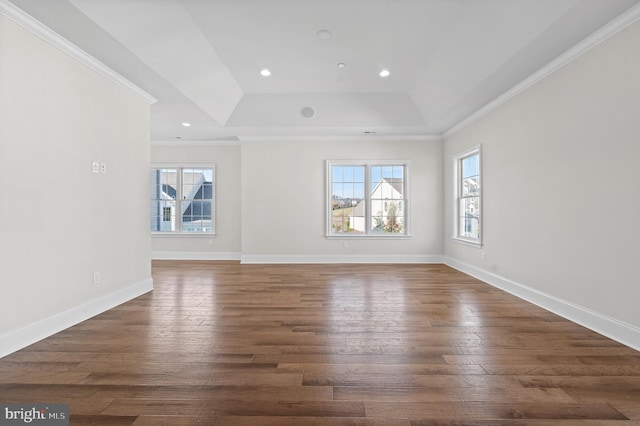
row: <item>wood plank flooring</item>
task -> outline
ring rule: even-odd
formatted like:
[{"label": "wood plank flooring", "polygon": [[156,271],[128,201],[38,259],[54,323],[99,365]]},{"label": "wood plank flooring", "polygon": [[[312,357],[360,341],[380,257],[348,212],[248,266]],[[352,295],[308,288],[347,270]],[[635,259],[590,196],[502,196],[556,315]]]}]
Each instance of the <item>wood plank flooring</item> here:
[{"label": "wood plank flooring", "polygon": [[0,402],[70,403],[71,425],[330,425],[640,425],[640,353],[442,265],[241,265],[236,262],[197,262],[155,261],[152,268],[156,290],[0,360]]}]

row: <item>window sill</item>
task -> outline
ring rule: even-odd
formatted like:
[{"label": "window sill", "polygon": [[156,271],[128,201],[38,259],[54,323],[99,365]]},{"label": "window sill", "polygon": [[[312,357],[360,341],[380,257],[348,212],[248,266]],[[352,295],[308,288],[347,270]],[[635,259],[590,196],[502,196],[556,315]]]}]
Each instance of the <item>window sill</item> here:
[{"label": "window sill", "polygon": [[325,235],[325,239],[358,239],[365,240],[378,239],[382,240],[389,239],[410,239],[411,235],[402,234],[400,235],[390,235],[392,234],[386,235],[381,234],[357,235],[336,235],[330,234],[332,235]]},{"label": "window sill", "polygon": [[471,240],[457,237],[452,237],[453,241],[463,245],[466,245],[472,247],[479,248],[479,249],[483,247],[483,243],[480,241]]},{"label": "window sill", "polygon": [[152,232],[151,235],[152,237],[171,238],[212,238],[216,236],[215,232],[207,233],[189,233],[185,232],[181,233],[177,232]]}]

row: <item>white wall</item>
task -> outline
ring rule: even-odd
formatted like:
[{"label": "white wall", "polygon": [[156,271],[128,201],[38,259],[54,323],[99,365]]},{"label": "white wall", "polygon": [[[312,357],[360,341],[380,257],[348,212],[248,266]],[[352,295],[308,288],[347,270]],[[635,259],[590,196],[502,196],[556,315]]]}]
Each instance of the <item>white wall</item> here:
[{"label": "white wall", "polygon": [[[636,23],[593,49],[488,115],[449,138],[445,143],[445,251],[452,261],[467,269],[486,272],[489,278],[523,287],[524,292],[553,304],[555,299],[566,302],[560,310],[577,308],[574,313],[602,319],[611,326],[620,325],[634,331],[637,340],[640,330],[640,273],[638,268],[640,233],[640,54],[640,24]],[[476,144],[482,144],[484,196],[483,205],[485,246],[482,250],[459,244],[450,238],[453,232],[453,186],[452,155]]]},{"label": "white wall", "polygon": [[[149,109],[146,102],[0,14],[0,288],[0,352],[7,353],[15,345],[19,346],[82,318],[151,288],[150,244],[148,217]],[[107,174],[92,174],[91,164],[93,160],[107,163]],[[94,271],[101,272],[101,283],[95,286],[92,281]]]},{"label": "white wall", "polygon": [[152,237],[152,252],[154,258],[163,259],[240,259],[240,253],[240,147],[238,143],[232,144],[221,144],[217,142],[205,142],[196,144],[184,143],[153,143],[151,149],[151,163],[202,164],[215,164],[215,192],[214,196],[216,205],[215,222],[216,236],[186,236],[178,235],[156,236]]},{"label": "white wall", "polygon": [[[240,259],[244,262],[293,262],[396,261],[400,262],[440,260],[442,251],[442,143],[438,141],[364,141],[340,142],[328,141],[245,141],[233,144],[176,142],[152,143],[151,163],[216,163],[216,237],[194,236],[153,236],[152,241],[153,258],[192,259]],[[325,159],[411,160],[411,208],[415,215],[411,217],[412,237],[404,240],[393,239],[349,240],[345,248],[342,240],[325,239]]]},{"label": "white wall", "polygon": [[[442,143],[438,141],[326,141],[265,141],[243,142],[241,147],[242,171],[242,258],[245,262],[261,261],[390,261],[427,261],[439,259],[443,249],[442,232]],[[411,160],[410,173],[411,229],[412,237],[408,239],[393,239],[347,240],[347,248],[342,240],[326,239],[326,192],[325,160]]]}]

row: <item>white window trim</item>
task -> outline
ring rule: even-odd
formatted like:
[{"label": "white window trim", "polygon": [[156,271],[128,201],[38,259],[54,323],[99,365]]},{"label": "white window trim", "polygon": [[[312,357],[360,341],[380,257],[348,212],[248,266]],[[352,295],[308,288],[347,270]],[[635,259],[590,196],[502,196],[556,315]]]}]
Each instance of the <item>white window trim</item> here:
[{"label": "white window trim", "polygon": [[[483,183],[483,158],[481,146],[482,145],[478,144],[467,149],[453,156],[454,187],[453,208],[454,215],[453,226],[453,234],[452,239],[457,242],[463,244],[478,248],[482,248],[483,244],[483,220],[484,216],[483,211],[484,188]],[[460,166],[461,160],[477,153],[479,156],[479,179],[480,183],[479,212],[479,238],[475,239],[466,237],[460,235],[460,220],[459,203],[461,183],[462,179]]]},{"label": "white window trim", "polygon": [[[197,163],[183,162],[176,163],[170,162],[160,162],[156,163],[151,163],[149,170],[156,169],[172,169],[207,168],[212,169],[213,184],[212,213],[212,232],[187,232],[179,231],[165,232],[159,231],[151,232],[151,237],[172,238],[211,238],[217,236],[217,211],[216,207],[217,201],[217,188],[216,163],[209,163],[195,162]],[[181,221],[180,223],[180,230],[181,228]]]},{"label": "white window trim", "polygon": [[[410,210],[411,206],[410,168],[411,160],[326,160],[325,180],[325,210],[326,222],[325,235],[326,239],[406,239],[411,238]],[[366,212],[365,219],[365,228],[368,232],[364,234],[332,233],[332,226],[331,203],[332,202],[331,183],[331,167],[335,165],[356,166],[365,166],[365,188],[370,188],[370,167],[381,165],[400,165],[404,166],[404,196],[403,200],[404,206],[404,232],[400,234],[392,233],[370,233],[371,221],[370,213],[371,209],[371,198],[367,191],[365,191]]]}]

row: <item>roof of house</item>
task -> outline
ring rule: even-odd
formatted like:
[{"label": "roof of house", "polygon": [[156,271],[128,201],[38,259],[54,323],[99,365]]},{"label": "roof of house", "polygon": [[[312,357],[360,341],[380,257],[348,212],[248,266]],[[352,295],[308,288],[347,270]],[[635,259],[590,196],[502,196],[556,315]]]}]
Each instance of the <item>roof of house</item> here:
[{"label": "roof of house", "polygon": [[401,195],[403,195],[404,187],[404,180],[401,178],[393,178],[383,177],[377,184],[375,188],[371,192],[374,193],[378,187],[385,183],[389,184],[389,185]]}]

